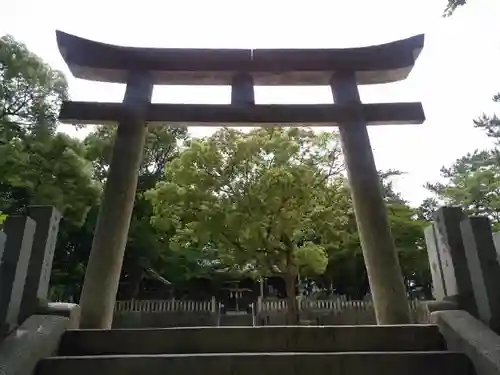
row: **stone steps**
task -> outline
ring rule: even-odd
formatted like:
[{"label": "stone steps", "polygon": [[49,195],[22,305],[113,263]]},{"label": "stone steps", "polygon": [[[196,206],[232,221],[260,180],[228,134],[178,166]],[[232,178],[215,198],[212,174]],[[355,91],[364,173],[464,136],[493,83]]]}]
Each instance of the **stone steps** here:
[{"label": "stone steps", "polygon": [[123,330],[71,330],[66,332],[61,341],[59,356],[81,355],[124,354],[164,354],[231,353],[305,352],[331,352],[410,351],[437,351],[445,349],[445,344],[436,326],[428,325],[410,325],[406,326],[302,326],[290,327],[271,326],[261,327],[214,327]]},{"label": "stone steps", "polygon": [[229,326],[236,327],[249,326],[253,326],[253,316],[250,314],[238,315],[222,314],[219,318],[219,325],[222,326]]},{"label": "stone steps", "polygon": [[373,374],[396,375],[474,375],[470,360],[464,354],[446,351],[444,341],[435,325],[406,325],[402,326],[317,326],[215,327],[120,330],[69,330],[62,336],[58,356],[44,359],[39,362],[35,375],[130,375],[143,374],[152,375],[175,374],[232,375],[274,375],[278,374],[305,375],[356,375]]},{"label": "stone steps", "polygon": [[40,362],[37,371],[37,375],[132,375],[143,374],[152,375],[175,374],[232,375],[266,375],[287,374],[304,375],[308,374],[321,375],[356,375],[373,374],[396,375],[441,375],[445,374],[462,375],[469,375],[473,374],[470,362],[464,355],[451,352],[377,352],[365,353],[274,353],[270,354],[254,353],[229,354],[137,355],[58,357],[45,359]]}]

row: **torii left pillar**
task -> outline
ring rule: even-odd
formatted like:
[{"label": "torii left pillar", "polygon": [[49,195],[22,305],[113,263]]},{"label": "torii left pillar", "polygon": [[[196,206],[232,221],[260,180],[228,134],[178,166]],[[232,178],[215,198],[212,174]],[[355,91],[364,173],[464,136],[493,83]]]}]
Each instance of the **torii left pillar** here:
[{"label": "torii left pillar", "polygon": [[123,102],[124,115],[119,123],[114,143],[111,162],[100,209],[80,300],[81,310],[80,329],[91,328],[110,329],[112,324],[114,307],[119,283],[123,260],[136,193],[139,169],[142,161],[144,145],[147,134],[146,112],[151,101],[153,86],[153,82],[148,73],[130,73]]}]

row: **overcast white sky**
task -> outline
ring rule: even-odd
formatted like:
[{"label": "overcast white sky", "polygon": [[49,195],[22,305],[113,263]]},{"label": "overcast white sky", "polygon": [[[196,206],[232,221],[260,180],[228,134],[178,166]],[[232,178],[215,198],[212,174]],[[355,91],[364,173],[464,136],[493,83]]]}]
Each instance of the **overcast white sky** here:
[{"label": "overcast white sky", "polygon": [[[0,0],[3,16],[0,25],[0,34],[12,34],[54,67],[68,74],[71,98],[76,100],[121,101],[124,91],[123,86],[77,80],[70,75],[56,47],[55,30],[59,29],[83,37],[113,44],[148,47],[305,48],[349,47],[383,43],[421,33],[426,33],[426,44],[414,70],[406,81],[394,84],[361,87],[361,98],[365,102],[422,101],[428,119],[423,126],[384,126],[371,129],[370,134],[378,169],[394,168],[408,173],[397,181],[397,187],[410,202],[416,205],[430,194],[421,186],[426,182],[438,179],[440,167],[451,163],[457,158],[474,149],[487,147],[491,144],[482,133],[472,128],[472,119],[483,112],[492,112],[495,108],[490,99],[500,88],[500,0],[470,0],[471,4],[461,9],[450,19],[441,18],[446,0],[310,0],[306,1],[274,0],[231,1],[227,0],[140,1],[90,0],[79,2],[56,0]],[[230,92],[228,87],[155,87],[153,101],[158,102],[213,103],[229,103]],[[258,87],[256,91],[256,101],[262,103],[328,103],[332,101],[328,87],[284,88]],[[209,134],[213,129],[193,127],[191,133],[197,136]],[[86,132],[76,133],[70,126],[62,126],[61,130],[82,137]]]}]

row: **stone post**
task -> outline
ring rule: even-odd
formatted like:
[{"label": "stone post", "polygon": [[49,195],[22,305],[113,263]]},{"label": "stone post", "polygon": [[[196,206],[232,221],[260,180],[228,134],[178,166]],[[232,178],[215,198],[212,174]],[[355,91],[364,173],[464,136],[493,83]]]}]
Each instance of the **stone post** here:
[{"label": "stone post", "polygon": [[331,82],[332,93],[335,103],[353,106],[359,108],[359,115],[356,121],[340,125],[340,134],[343,152],[346,163],[352,199],[366,267],[374,303],[375,312],[378,324],[407,324],[411,322],[411,318],[407,295],[396,250],[389,223],[379,176],[375,164],[368,133],[366,123],[361,112],[361,103],[354,73],[333,75]]},{"label": "stone post", "polygon": [[449,299],[455,299],[459,308],[467,311],[472,315],[477,316],[477,309],[474,297],[471,280],[460,227],[460,223],[465,217],[460,207],[441,207],[436,212],[434,216],[434,222],[436,238],[441,264],[444,282],[446,287],[446,297]]},{"label": "stone post", "polygon": [[212,313],[216,314],[217,312],[218,314],[217,307],[217,301],[215,297],[216,296],[212,296],[211,301],[211,309]]},{"label": "stone post", "polygon": [[[4,303],[4,299],[0,293],[0,338],[9,331],[9,328],[5,321],[7,313],[8,305],[7,303]],[[3,255],[5,250],[6,240],[6,235],[3,231],[3,226],[0,226],[0,241],[0,283],[2,279],[2,270],[1,266],[3,262]],[[0,292],[3,293],[1,287],[0,285]]]},{"label": "stone post", "polygon": [[479,319],[481,320],[496,332],[500,332],[500,265],[497,260],[497,255],[492,235],[490,220],[486,217],[472,217],[462,221],[460,225],[473,291],[475,298]]},{"label": "stone post", "polygon": [[14,215],[9,215],[4,223],[4,231],[6,236],[5,247],[0,262],[0,323],[2,326],[2,334],[11,329],[17,325],[21,304],[30,258],[36,226],[35,221],[26,216]]},{"label": "stone post", "polygon": [[114,142],[113,153],[95,232],[80,301],[81,309],[81,328],[93,328],[110,329],[112,323],[114,306],[116,298],[127,239],[135,198],[139,170],[142,160],[145,139],[147,135],[146,112],[151,100],[153,85],[151,77],[146,74],[137,73],[131,75],[128,82],[123,103],[124,114],[118,126],[116,137]]},{"label": "stone post", "polygon": [[19,318],[19,324],[36,311],[40,301],[45,301],[47,300],[53,260],[61,216],[60,212],[52,206],[29,206],[27,209],[27,215],[36,222],[36,227],[33,244],[24,291]]},{"label": "stone post", "polygon": [[0,262],[1,262],[3,255],[5,247],[6,239],[6,235],[0,227]]},{"label": "stone post", "polygon": [[[3,226],[0,226],[0,281],[1,279],[1,267],[3,260],[3,255],[5,250],[6,242],[6,235],[4,231],[3,230]],[[2,295],[0,295],[0,329],[1,327],[3,322],[1,317],[5,315],[2,314],[3,303],[2,305]]]},{"label": "stone post", "polygon": [[500,232],[497,232],[493,233],[493,239],[495,246],[497,254],[498,259],[500,259]]},{"label": "stone post", "polygon": [[427,250],[429,261],[433,285],[433,295],[435,300],[439,301],[444,299],[448,296],[447,291],[443,273],[442,264],[440,256],[439,247],[436,236],[434,224],[432,224],[424,229],[424,234],[426,242]]}]

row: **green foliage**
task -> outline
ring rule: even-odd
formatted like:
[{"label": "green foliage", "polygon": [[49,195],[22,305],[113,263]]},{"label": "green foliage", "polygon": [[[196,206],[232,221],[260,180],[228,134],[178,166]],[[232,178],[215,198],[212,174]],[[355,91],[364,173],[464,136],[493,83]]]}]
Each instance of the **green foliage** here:
[{"label": "green foliage", "polygon": [[[56,260],[53,277],[58,282],[58,273],[64,272],[63,281],[68,286],[72,286],[76,268],[67,268],[66,256],[72,244],[66,241],[73,230],[84,223],[89,210],[97,204],[101,189],[101,184],[93,179],[91,165],[86,158],[86,149],[82,143],[63,134],[56,134],[57,117],[61,101],[67,99],[67,83],[62,73],[54,70],[38,57],[29,51],[26,46],[10,36],[0,37],[0,210],[6,214],[22,211],[29,204],[54,205],[59,209],[64,217],[59,235],[58,254],[64,253],[63,259]],[[64,263],[59,269],[56,263]]]},{"label": "green foliage", "polygon": [[[483,113],[478,119],[474,120],[474,126],[485,131],[488,137],[493,139],[497,148],[500,146],[500,120],[496,114],[488,115]],[[493,102],[500,103],[500,93],[496,93],[492,98]]]},{"label": "green foliage", "polygon": [[416,211],[417,213],[417,217],[421,220],[429,222],[433,220],[433,216],[439,205],[439,203],[437,199],[430,197],[432,198],[426,198],[417,209]]},{"label": "green foliage", "polygon": [[461,6],[465,5],[467,2],[467,0],[448,0],[448,3],[446,7],[444,12],[444,16],[447,17],[451,16],[455,11],[455,10]]},{"label": "green foliage", "polygon": [[98,207],[91,208],[83,225],[76,225],[66,220],[61,221],[52,269],[51,282],[51,287],[54,298],[64,301],[78,301],[81,291],[86,266],[90,253],[94,230],[97,217]]},{"label": "green foliage", "polygon": [[54,70],[37,56],[28,50],[26,46],[8,35],[0,38],[0,139],[7,140],[24,133],[44,131],[53,134],[57,125],[57,119],[60,103],[67,98],[67,84],[66,80],[61,72]]},{"label": "green foliage", "polygon": [[468,214],[475,215],[488,215],[495,223],[499,221],[500,216],[500,167],[497,161],[496,150],[491,151],[487,150],[481,151],[477,150],[459,159],[449,168],[442,168],[441,174],[445,181],[427,185],[428,189],[434,193],[443,201],[448,204],[455,205],[460,205]]},{"label": "green foliage", "polygon": [[[425,212],[421,209],[412,208],[404,198],[393,190],[392,178],[404,174],[396,170],[390,170],[386,172],[380,172],[387,208],[389,221],[394,239],[403,275],[407,289],[411,293],[415,287],[423,288],[423,293],[430,297],[431,279],[427,253],[423,230],[428,224],[427,220],[423,215]],[[429,205],[434,201],[430,200],[426,203]]]},{"label": "green foliage", "polygon": [[[181,254],[193,248],[201,248],[206,253],[211,251],[219,269],[232,270],[253,275],[300,275],[313,278],[324,273],[318,280],[333,285],[339,292],[354,295],[368,291],[367,277],[348,188],[343,177],[336,135],[315,135],[308,130],[290,129],[258,129],[248,133],[223,129],[210,138],[192,141],[188,148],[167,166],[164,180],[147,194],[154,207],[153,223],[159,230],[170,233],[169,245]],[[428,289],[430,279],[423,237],[423,227],[425,223],[400,195],[394,192],[390,178],[402,174],[397,171],[388,171],[381,174],[391,224],[407,284],[423,285]]]},{"label": "green foliage", "polygon": [[26,46],[10,36],[5,36],[0,39],[0,209],[7,213],[16,211],[29,204],[51,204],[57,207],[68,220],[81,224],[91,206],[96,203],[100,192],[100,185],[93,180],[89,163],[85,158],[85,150],[81,142],[62,134],[54,134],[60,102],[67,98],[67,83],[62,73],[54,70],[38,57],[29,51]]},{"label": "green foliage", "polygon": [[[166,126],[159,125],[150,128],[147,136],[142,163],[139,172],[138,187],[130,227],[123,269],[123,279],[128,283],[124,298],[132,298],[137,291],[138,285],[142,279],[144,268],[151,267],[161,271],[162,275],[168,279],[180,280],[191,275],[194,271],[188,274],[185,268],[193,265],[190,258],[180,257],[170,251],[168,241],[164,237],[169,234],[161,233],[151,225],[149,218],[152,214],[152,210],[150,202],[144,198],[144,192],[153,187],[162,178],[166,164],[177,155],[180,143],[185,139],[188,131],[184,128],[173,128]],[[105,181],[111,160],[112,150],[116,127],[112,126],[100,126],[84,140],[88,159],[92,162],[94,177],[101,181]]]},{"label": "green foliage", "polygon": [[[178,286],[195,277],[226,277],[280,275],[286,280],[288,291],[294,290],[295,277],[325,279],[339,291],[353,295],[367,291],[367,279],[348,187],[344,178],[337,134],[316,134],[306,129],[260,128],[246,133],[224,129],[205,139],[187,141],[183,150],[180,146],[187,140],[186,128],[150,127],[139,175],[138,186],[125,257],[122,277],[127,287],[122,292],[122,298],[135,298],[145,269],[150,267]],[[67,96],[67,85],[63,75],[52,69],[22,44],[7,36],[0,39],[0,210],[6,214],[18,211],[28,204],[54,204],[63,214],[52,274],[53,291],[59,298],[76,300],[79,295],[99,207],[99,196],[108,171],[116,127],[100,126],[82,142],[55,132],[59,105]],[[406,280],[426,283],[427,262],[422,245],[422,224],[434,205],[414,211],[393,189],[389,179],[401,173],[394,171],[381,173],[389,216]],[[497,128],[488,125],[492,133]]]},{"label": "green foliage", "polygon": [[295,258],[294,261],[297,266],[301,270],[301,274],[306,275],[310,275],[323,274],[327,268],[328,262],[328,255],[326,251],[325,247],[316,244],[308,240],[295,250],[294,254]]},{"label": "green foliage", "polygon": [[[430,295],[430,277],[427,254],[424,242],[423,229],[427,223],[419,214],[418,210],[411,207],[393,188],[392,179],[403,174],[399,170],[379,171],[386,203],[389,221],[394,239],[407,289],[411,292],[414,288],[422,288],[424,292]],[[347,205],[343,209],[348,218],[343,227],[338,229],[342,235],[342,241],[337,245],[333,246],[328,249],[330,260],[325,274],[317,280],[323,286],[335,289],[337,293],[346,294],[353,298],[362,298],[369,290],[369,284],[355,218],[347,188],[345,193],[348,197]]]},{"label": "green foliage", "polygon": [[[495,142],[492,150],[476,150],[455,161],[451,167],[441,169],[441,175],[445,181],[426,185],[428,189],[436,195],[438,199],[446,204],[461,206],[468,215],[484,215],[489,217],[492,221],[495,229],[500,229],[500,121],[496,115],[489,116],[484,114],[474,121],[474,126],[485,131],[488,136]],[[499,102],[500,95],[496,94],[492,100]]]},{"label": "green foliage", "polygon": [[[154,186],[157,178],[162,177],[166,164],[178,151],[179,142],[181,142],[187,137],[187,132],[186,128],[173,128],[166,125],[158,125],[150,128],[149,129],[145,144],[142,164],[139,172],[140,180],[140,184],[145,183]],[[92,163],[96,178],[102,181],[106,179],[106,173],[110,163],[114,138],[116,131],[116,126],[99,126],[96,130],[87,136],[84,142],[87,149],[87,157]]]},{"label": "green foliage", "polygon": [[308,272],[322,273],[326,267],[327,257],[324,245],[339,241],[337,227],[345,219],[339,202],[346,198],[340,193],[344,180],[338,176],[342,167],[338,157],[340,153],[336,135],[326,134],[316,135],[308,130],[296,129],[262,128],[246,133],[224,129],[206,139],[192,141],[189,148],[167,166],[165,177],[148,195],[154,206],[153,223],[162,230],[176,233],[170,239],[171,245],[179,250],[195,246],[201,248],[212,247],[225,256],[229,264],[239,265],[242,270],[256,271],[261,275],[280,274],[297,275],[301,268]]},{"label": "green foliage", "polygon": [[100,185],[92,179],[90,164],[84,157],[85,151],[80,142],[63,134],[52,136],[48,135],[43,137],[28,135],[21,139],[14,139],[6,144],[0,144],[0,207],[8,213],[29,204],[50,204],[56,206],[63,214],[65,218],[82,224],[90,207],[97,202],[100,192]]},{"label": "green foliage", "polygon": [[431,280],[426,246],[423,232],[428,223],[418,217],[418,210],[411,207],[405,202],[392,201],[388,203],[388,209],[389,219],[397,250],[404,279],[408,290],[411,291],[413,287],[419,287],[423,288],[424,292],[430,296],[430,288]]}]

